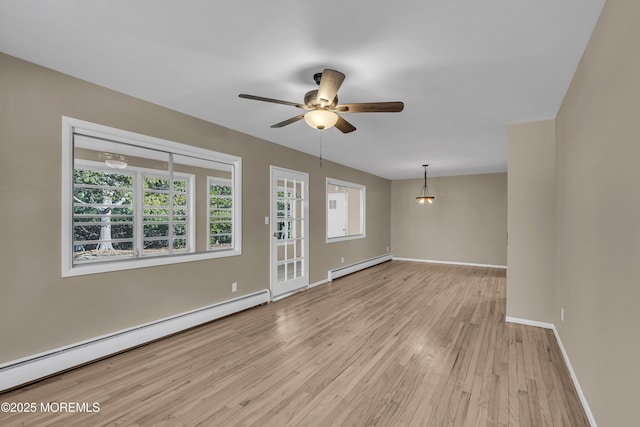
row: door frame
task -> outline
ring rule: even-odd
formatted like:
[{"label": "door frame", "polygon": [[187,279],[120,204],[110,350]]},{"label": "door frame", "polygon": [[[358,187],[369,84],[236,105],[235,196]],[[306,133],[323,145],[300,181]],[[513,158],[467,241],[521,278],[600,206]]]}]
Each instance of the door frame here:
[{"label": "door frame", "polygon": [[[283,298],[299,290],[306,289],[309,285],[309,177],[308,173],[270,165],[270,178],[269,223],[269,236],[270,272],[269,287],[271,296],[271,300]],[[275,289],[279,282],[277,280],[277,253],[276,239],[274,235],[277,231],[276,229],[278,220],[277,215],[277,205],[275,201],[277,190],[277,178],[287,178],[287,174],[289,176],[297,175],[292,179],[300,179],[304,182],[303,189],[304,194],[302,198],[303,208],[302,232],[303,234],[303,269],[304,273],[298,285],[290,289],[281,290]]]}]

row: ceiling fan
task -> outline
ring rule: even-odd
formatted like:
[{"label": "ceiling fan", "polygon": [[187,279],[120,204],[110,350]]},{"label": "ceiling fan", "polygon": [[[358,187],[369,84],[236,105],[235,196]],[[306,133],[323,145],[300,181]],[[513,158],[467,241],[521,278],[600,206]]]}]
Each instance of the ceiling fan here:
[{"label": "ceiling fan", "polygon": [[404,106],[403,102],[381,102],[338,104],[337,92],[345,78],[343,73],[326,68],[322,73],[316,73],[313,78],[319,86],[317,90],[312,90],[306,93],[302,104],[246,94],[238,95],[242,98],[293,106],[307,111],[306,112],[271,126],[271,128],[280,128],[300,120],[304,118],[307,124],[316,129],[327,129],[334,126],[345,134],[357,129],[337,113],[387,112],[399,112],[403,110]]}]

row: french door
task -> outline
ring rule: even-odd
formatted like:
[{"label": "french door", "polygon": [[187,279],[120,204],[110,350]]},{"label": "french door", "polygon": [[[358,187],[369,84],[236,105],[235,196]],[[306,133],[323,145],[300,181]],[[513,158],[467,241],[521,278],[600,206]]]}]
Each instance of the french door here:
[{"label": "french door", "polygon": [[307,287],[309,283],[308,270],[309,266],[308,253],[308,236],[309,232],[308,217],[308,174],[271,166],[271,211],[270,215],[271,245],[271,279],[270,284],[272,297],[277,297]]}]

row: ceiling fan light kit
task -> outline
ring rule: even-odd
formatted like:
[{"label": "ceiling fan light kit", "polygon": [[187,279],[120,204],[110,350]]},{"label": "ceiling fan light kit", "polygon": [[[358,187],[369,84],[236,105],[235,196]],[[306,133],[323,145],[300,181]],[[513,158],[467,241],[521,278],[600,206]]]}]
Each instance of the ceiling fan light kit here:
[{"label": "ceiling fan light kit", "polygon": [[424,184],[421,189],[420,194],[416,198],[419,204],[426,204],[424,203],[432,204],[435,199],[435,196],[429,194],[427,182],[427,171],[428,163],[423,165],[424,169]]},{"label": "ceiling fan light kit", "polygon": [[385,102],[338,104],[337,92],[345,78],[344,73],[326,68],[322,73],[316,73],[313,80],[319,85],[318,89],[307,92],[304,98],[304,104],[299,104],[292,102],[246,94],[240,94],[239,97],[249,99],[291,106],[308,111],[307,112],[270,126],[274,128],[280,128],[303,119],[312,128],[321,130],[330,128],[334,126],[343,133],[349,133],[357,129],[337,113],[387,112],[401,112],[405,105],[401,102]]},{"label": "ceiling fan light kit", "polygon": [[307,112],[304,116],[304,121],[311,127],[319,130],[328,129],[334,126],[338,120],[338,115],[334,112],[322,109],[318,109]]}]

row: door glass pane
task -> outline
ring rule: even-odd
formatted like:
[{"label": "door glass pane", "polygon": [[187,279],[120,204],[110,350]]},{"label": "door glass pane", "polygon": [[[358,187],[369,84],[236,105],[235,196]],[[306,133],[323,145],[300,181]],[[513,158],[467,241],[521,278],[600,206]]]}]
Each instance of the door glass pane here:
[{"label": "door glass pane", "polygon": [[295,198],[295,181],[287,180],[286,183],[286,192],[285,197],[290,198]]},{"label": "door glass pane", "polygon": [[286,257],[287,260],[289,260],[295,257],[294,250],[294,244],[292,243],[287,243],[285,247]]},{"label": "door glass pane", "polygon": [[294,229],[293,232],[293,236],[292,238],[298,237],[302,237],[302,222],[301,220],[297,220],[293,222]]},{"label": "door glass pane", "polygon": [[296,239],[295,245],[296,257],[301,257],[304,255],[302,251],[302,242],[304,242],[300,239],[298,239],[297,241]]},{"label": "door glass pane", "polygon": [[304,273],[303,268],[303,261],[296,261],[295,265],[296,267],[296,272],[295,277],[302,277]]},{"label": "door glass pane", "polygon": [[291,280],[295,278],[296,277],[294,269],[295,269],[295,262],[291,262],[286,264],[287,266],[286,278],[287,280]]},{"label": "door glass pane", "polygon": [[302,199],[304,198],[303,189],[303,183],[301,182],[297,182],[295,187],[296,197],[298,199]]},{"label": "door glass pane", "polygon": [[288,231],[288,225],[289,223],[285,221],[278,221],[276,227],[276,237],[278,240],[282,240],[286,238]]},{"label": "door glass pane", "polygon": [[286,265],[284,264],[280,264],[282,265],[278,265],[277,271],[278,275],[278,281],[280,282],[285,281],[285,271]]}]

